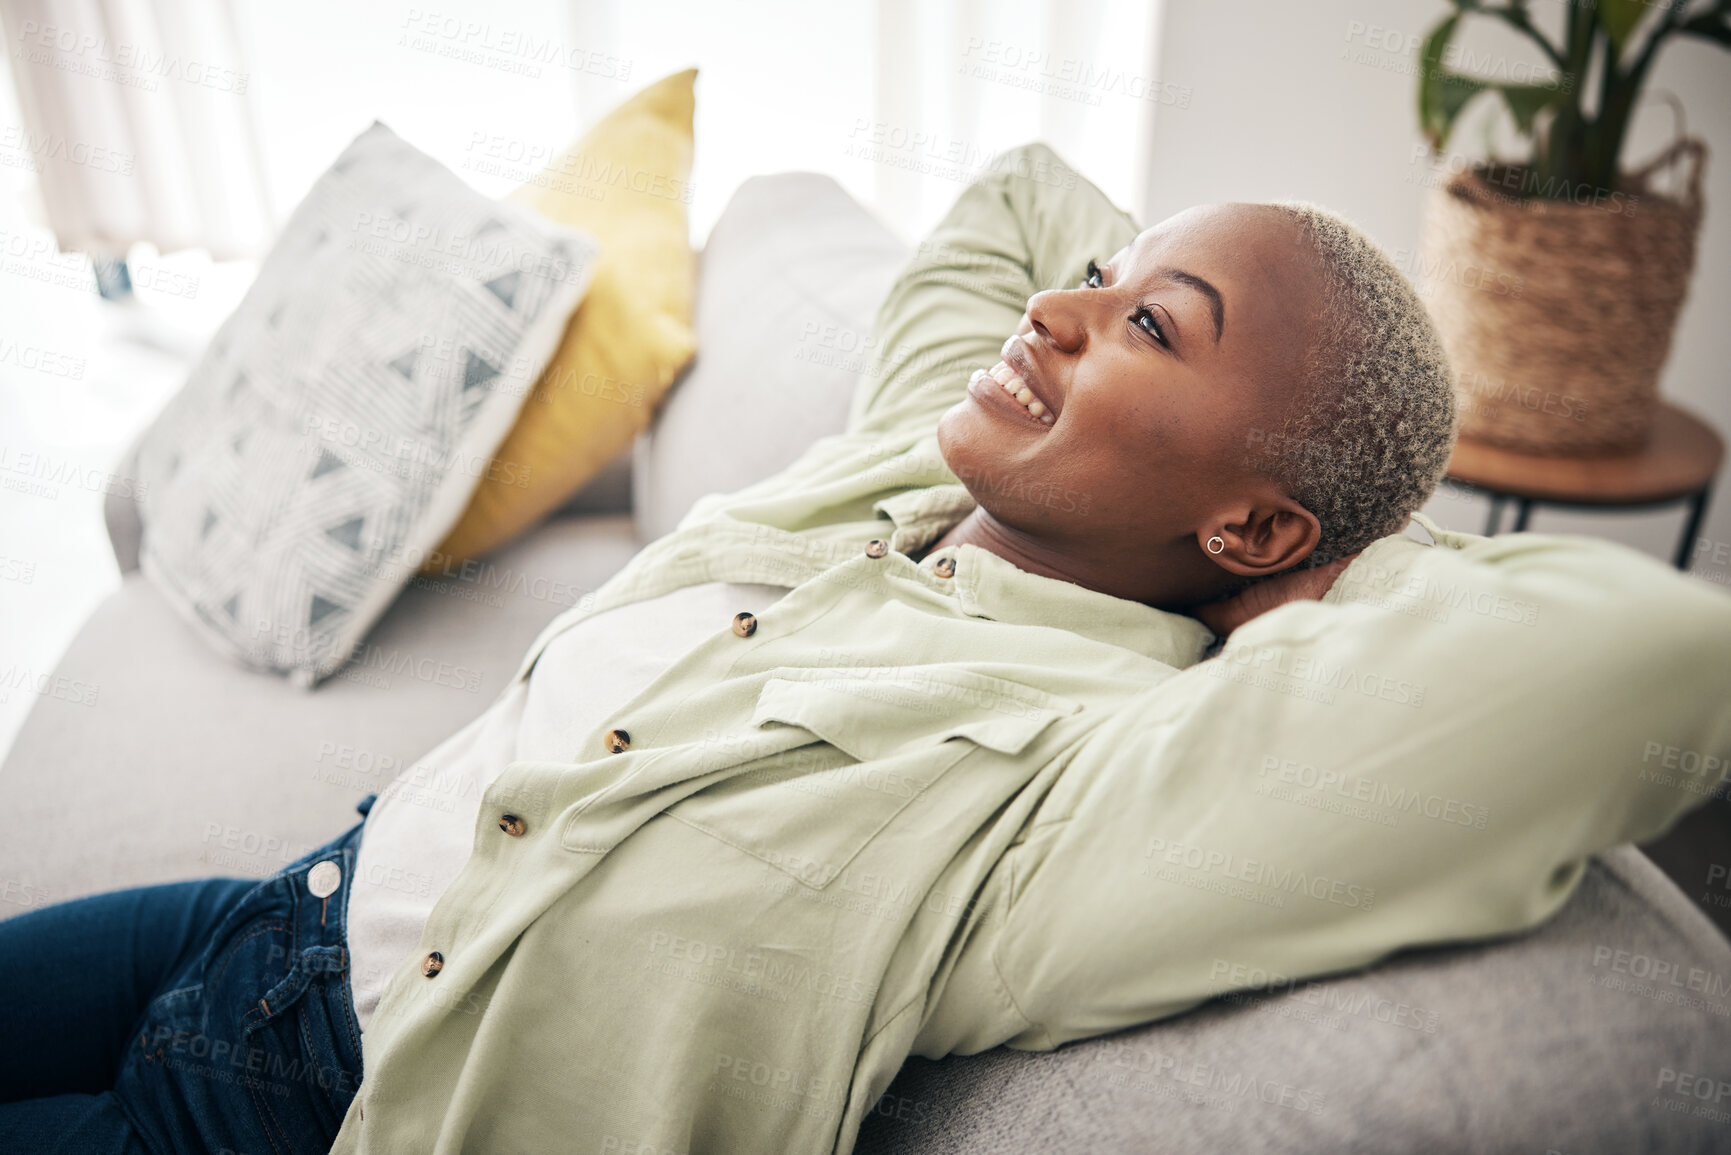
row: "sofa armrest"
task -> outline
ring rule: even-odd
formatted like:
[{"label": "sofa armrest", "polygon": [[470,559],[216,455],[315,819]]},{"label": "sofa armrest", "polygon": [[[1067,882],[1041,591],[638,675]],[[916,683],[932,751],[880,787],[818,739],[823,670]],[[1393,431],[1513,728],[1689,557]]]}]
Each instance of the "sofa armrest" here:
[{"label": "sofa armrest", "polygon": [[122,576],[138,569],[143,529],[142,504],[139,488],[137,465],[139,447],[148,429],[148,424],[133,439],[113,470],[113,480],[104,497],[103,516],[110,544]]}]

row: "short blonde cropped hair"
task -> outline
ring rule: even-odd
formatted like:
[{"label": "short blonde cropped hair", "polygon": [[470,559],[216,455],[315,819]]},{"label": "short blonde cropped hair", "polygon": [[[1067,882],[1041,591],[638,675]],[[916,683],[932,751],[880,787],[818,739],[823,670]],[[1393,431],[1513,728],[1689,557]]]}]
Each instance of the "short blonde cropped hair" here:
[{"label": "short blonde cropped hair", "polygon": [[1410,514],[1422,507],[1443,479],[1458,431],[1453,374],[1434,325],[1419,295],[1391,259],[1361,231],[1338,214],[1307,202],[1272,203],[1299,227],[1301,241],[1319,257],[1327,285],[1318,337],[1302,364],[1302,379],[1277,434],[1263,438],[1256,463],[1284,484],[1290,496],[1318,517],[1323,531],[1318,546],[1299,568],[1317,566],[1357,552],[1378,538],[1403,531]]}]

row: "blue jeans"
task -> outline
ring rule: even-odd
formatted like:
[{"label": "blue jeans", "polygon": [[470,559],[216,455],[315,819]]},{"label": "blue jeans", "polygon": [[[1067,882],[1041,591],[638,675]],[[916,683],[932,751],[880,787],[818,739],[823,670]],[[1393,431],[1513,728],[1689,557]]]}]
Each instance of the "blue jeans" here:
[{"label": "blue jeans", "polygon": [[[278,1155],[329,1150],[361,1080],[361,1036],[353,1008],[345,930],[347,899],[362,823],[266,880],[217,879],[122,890],[65,902],[0,923],[0,1152],[150,1155]],[[333,862],[312,877],[323,897],[308,885],[313,866]],[[364,817],[374,800],[368,796],[357,808]]]}]

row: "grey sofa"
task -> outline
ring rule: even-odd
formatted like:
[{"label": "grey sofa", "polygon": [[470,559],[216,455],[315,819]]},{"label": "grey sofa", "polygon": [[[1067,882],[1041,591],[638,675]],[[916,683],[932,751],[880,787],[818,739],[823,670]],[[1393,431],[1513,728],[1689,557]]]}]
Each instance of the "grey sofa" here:
[{"label": "grey sofa", "polygon": [[[698,301],[701,356],[665,401],[652,430],[552,520],[468,570],[407,587],[348,670],[311,693],[229,663],[200,642],[136,570],[139,518],[128,499],[110,500],[108,525],[125,580],[84,626],[57,670],[95,693],[39,700],[0,771],[0,916],[107,888],[203,875],[266,875],[355,822],[354,801],[378,789],[491,702],[542,625],[672,525],[702,492],[738,488],[781,467],[815,437],[842,426],[851,389],[868,360],[870,316],[908,250],[826,177],[792,174],[748,181],[714,229],[701,259]],[[1536,932],[1511,941],[1409,952],[1371,970],[1254,997],[1218,1001],[1192,1014],[1041,1054],[1008,1051],[908,1062],[860,1134],[861,1153],[1138,1152],[1731,1152],[1731,946],[1638,849],[1624,846],[1597,859],[1564,911]]]}]

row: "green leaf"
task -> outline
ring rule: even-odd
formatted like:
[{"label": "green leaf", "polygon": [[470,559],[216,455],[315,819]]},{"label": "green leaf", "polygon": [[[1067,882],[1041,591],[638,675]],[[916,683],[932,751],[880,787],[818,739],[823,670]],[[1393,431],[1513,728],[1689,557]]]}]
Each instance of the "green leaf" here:
[{"label": "green leaf", "polygon": [[1597,12],[1599,24],[1603,27],[1610,41],[1614,55],[1620,55],[1624,46],[1639,24],[1650,6],[1644,0],[1598,0]]},{"label": "green leaf", "polygon": [[1458,26],[1459,15],[1453,15],[1444,19],[1427,35],[1421,49],[1419,74],[1418,107],[1420,126],[1432,149],[1440,152],[1446,142],[1454,116],[1444,112],[1446,83],[1440,61]]},{"label": "green leaf", "polygon": [[1460,113],[1471,100],[1486,90],[1496,87],[1485,81],[1461,73],[1438,69],[1433,76],[1436,89],[1437,126],[1433,139],[1433,147],[1441,153]]},{"label": "green leaf", "polygon": [[1560,86],[1544,85],[1496,85],[1512,115],[1521,134],[1531,137],[1537,114],[1550,105],[1561,102],[1568,98]]}]

